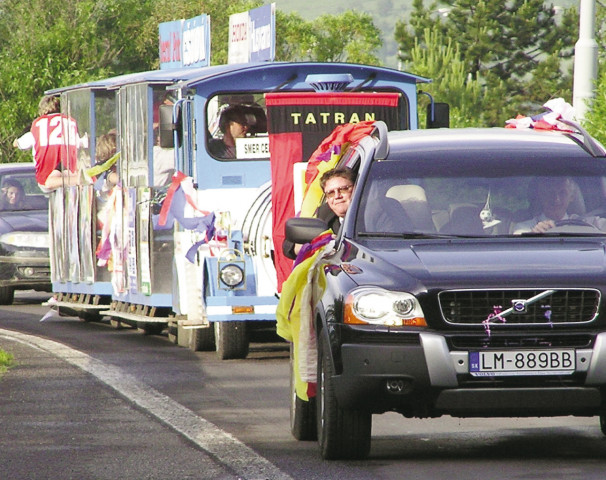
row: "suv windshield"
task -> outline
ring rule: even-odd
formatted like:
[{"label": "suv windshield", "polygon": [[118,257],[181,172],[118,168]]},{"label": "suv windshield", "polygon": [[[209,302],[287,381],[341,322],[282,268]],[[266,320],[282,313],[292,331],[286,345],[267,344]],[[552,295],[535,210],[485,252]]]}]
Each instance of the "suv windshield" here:
[{"label": "suv windshield", "polygon": [[424,236],[445,235],[478,237],[523,236],[543,234],[556,235],[602,235],[606,230],[606,171],[602,161],[583,159],[583,165],[576,159],[569,161],[555,159],[496,163],[488,158],[432,162],[403,158],[399,160],[378,161],[373,163],[364,184],[356,222],[356,234],[362,236],[396,236],[405,235]]}]

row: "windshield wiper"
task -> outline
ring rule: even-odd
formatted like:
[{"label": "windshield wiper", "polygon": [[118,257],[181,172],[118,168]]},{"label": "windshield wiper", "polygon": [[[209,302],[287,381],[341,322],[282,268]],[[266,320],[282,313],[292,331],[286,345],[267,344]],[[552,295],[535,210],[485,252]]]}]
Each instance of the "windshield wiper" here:
[{"label": "windshield wiper", "polygon": [[513,234],[509,237],[533,237],[533,238],[546,236],[551,238],[564,237],[601,237],[606,236],[606,232],[597,232],[593,233],[583,232],[551,232],[547,231],[542,233],[529,232],[525,232],[518,234]]},{"label": "windshield wiper", "polygon": [[391,232],[358,232],[358,236],[363,237],[397,238],[416,239],[427,239],[442,238],[446,239],[451,238],[474,238],[478,236],[455,235],[447,234],[428,233],[406,232],[401,233]]}]

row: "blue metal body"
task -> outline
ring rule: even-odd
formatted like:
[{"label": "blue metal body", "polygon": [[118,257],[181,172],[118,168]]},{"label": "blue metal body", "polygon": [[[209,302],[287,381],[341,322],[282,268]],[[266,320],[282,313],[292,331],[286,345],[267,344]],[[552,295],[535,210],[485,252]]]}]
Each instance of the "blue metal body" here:
[{"label": "blue metal body", "polygon": [[[119,168],[126,188],[133,188],[139,205],[143,189],[151,187],[152,194],[156,191],[153,154],[157,94],[161,91],[169,93],[175,101],[175,120],[180,120],[182,140],[175,152],[174,167],[192,178],[201,208],[215,212],[231,212],[240,219],[230,226],[226,247],[244,251],[248,241],[241,229],[241,218],[264,185],[270,181],[270,162],[268,158],[224,161],[213,157],[207,150],[209,135],[209,102],[221,95],[262,95],[268,92],[314,92],[306,79],[324,76],[352,79],[346,90],[369,92],[398,92],[401,96],[400,129],[417,129],[417,84],[428,82],[425,78],[387,68],[341,63],[282,63],[276,62],[216,66],[194,69],[165,70],[137,73],[53,90],[47,93],[60,94],[69,108],[70,100],[88,95],[86,118],[90,157],[94,158],[95,139],[108,127],[108,118],[100,119],[97,95],[115,96],[114,126],[120,135],[121,164]],[[178,274],[183,265],[173,258],[170,265],[166,262],[153,266],[162,241],[169,248],[171,232],[160,233],[153,231],[149,253],[152,275],[149,290],[141,285],[143,275],[138,271],[136,284],[130,284],[121,291],[117,292],[108,274],[98,270],[93,282],[65,278],[53,280],[53,291],[66,294],[99,295],[130,306],[160,307],[179,315],[188,315],[182,290],[190,282],[199,286],[208,321],[257,320],[273,320],[277,298],[276,292],[260,291],[259,262],[246,251],[243,256],[246,275],[245,288],[231,289],[221,287],[218,281],[218,258],[207,254],[198,254],[199,268],[194,279]],[[141,214],[138,210],[133,224],[124,226],[125,230],[131,228],[139,242],[142,237],[140,229]],[[233,307],[254,306],[254,313],[240,314],[231,313]],[[187,234],[181,226],[175,226],[174,236],[186,242]],[[137,245],[137,254],[131,253],[138,269],[142,268]],[[146,165],[147,174],[134,173],[140,164]],[[71,115],[81,111],[76,108],[72,108]],[[138,151],[143,152],[143,158],[135,156]],[[128,142],[141,142],[132,147]]]}]

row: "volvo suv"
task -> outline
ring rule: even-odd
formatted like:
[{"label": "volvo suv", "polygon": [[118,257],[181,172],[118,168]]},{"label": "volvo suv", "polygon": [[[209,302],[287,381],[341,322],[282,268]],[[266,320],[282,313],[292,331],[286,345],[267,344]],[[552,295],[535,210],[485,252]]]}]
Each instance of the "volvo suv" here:
[{"label": "volvo suv", "polygon": [[[322,458],[364,458],[370,451],[372,415],[394,410],[406,417],[430,418],[445,415],[464,417],[597,416],[606,435],[606,151],[578,125],[565,132],[496,128],[389,132],[377,121],[374,132],[345,154],[340,164],[358,173],[351,204],[339,232],[319,263],[319,295],[314,302],[308,338],[315,340],[303,357],[317,359],[317,375],[310,380],[309,399],[292,396],[291,427],[296,439],[318,439]],[[327,227],[320,219],[297,218],[287,221],[286,238],[298,243],[308,242]],[[302,376],[298,366],[291,369],[295,379]]]}]

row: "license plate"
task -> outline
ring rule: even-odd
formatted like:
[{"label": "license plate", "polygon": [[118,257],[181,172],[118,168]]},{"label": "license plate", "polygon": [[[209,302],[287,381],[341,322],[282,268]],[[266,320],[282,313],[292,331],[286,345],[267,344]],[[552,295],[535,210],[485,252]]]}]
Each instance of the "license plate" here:
[{"label": "license plate", "polygon": [[511,376],[554,375],[565,375],[574,373],[576,365],[576,358],[574,349],[555,349],[549,350],[488,351],[477,351],[469,352],[469,371],[472,376]]}]

